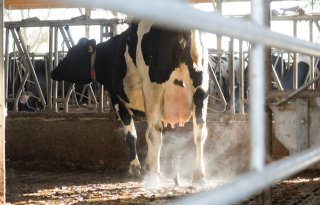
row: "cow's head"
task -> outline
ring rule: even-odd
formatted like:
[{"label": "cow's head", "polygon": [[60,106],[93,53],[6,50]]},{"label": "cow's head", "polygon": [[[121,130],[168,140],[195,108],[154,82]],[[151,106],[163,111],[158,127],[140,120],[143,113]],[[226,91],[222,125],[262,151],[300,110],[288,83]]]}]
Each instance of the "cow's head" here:
[{"label": "cow's head", "polygon": [[76,83],[83,84],[88,83],[92,81],[91,70],[91,66],[92,56],[95,51],[96,45],[95,39],[89,40],[85,38],[81,38],[77,44],[68,51],[67,55],[58,65],[51,73],[52,80],[62,81],[63,80]]}]

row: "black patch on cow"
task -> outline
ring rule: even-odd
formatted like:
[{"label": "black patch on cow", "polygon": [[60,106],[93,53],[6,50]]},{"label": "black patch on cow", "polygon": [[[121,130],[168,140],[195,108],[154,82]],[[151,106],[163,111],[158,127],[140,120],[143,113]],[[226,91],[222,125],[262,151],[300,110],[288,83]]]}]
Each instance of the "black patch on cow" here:
[{"label": "black patch on cow", "polygon": [[138,39],[137,33],[138,25],[136,24],[132,24],[130,27],[130,35],[127,36],[127,38],[126,42],[128,46],[128,48],[129,54],[133,61],[136,66],[136,51]]},{"label": "black patch on cow", "polygon": [[184,88],[185,86],[185,82],[184,84],[183,80],[181,80],[175,79],[174,82],[175,85],[179,86]]},{"label": "black patch on cow", "polygon": [[192,63],[190,52],[191,44],[191,33],[183,32],[177,32],[158,28],[153,26],[148,33],[144,34],[141,44],[143,57],[145,62],[149,67],[149,75],[151,82],[162,83],[168,80],[170,75],[181,63],[185,63],[189,66],[191,60],[191,67]]},{"label": "black patch on cow", "polygon": [[130,125],[132,118],[132,117],[127,109],[123,104],[122,102],[119,102],[118,105],[119,110],[118,111],[119,116],[124,125],[125,126],[126,126]]},{"label": "black patch on cow", "polygon": [[134,116],[141,117],[146,117],[145,113],[141,111],[134,109],[130,108],[130,109],[133,113]]},{"label": "black patch on cow", "polygon": [[131,161],[135,159],[137,153],[136,148],[136,142],[137,140],[135,136],[133,136],[129,131],[126,135],[126,141],[130,150],[129,158],[130,160]]},{"label": "black patch on cow", "polygon": [[192,80],[193,81],[193,85],[195,88],[201,85],[203,81],[203,72],[201,71],[197,71],[193,68],[191,68],[193,67],[189,68],[190,77]]},{"label": "black patch on cow", "polygon": [[197,124],[204,123],[205,118],[204,120],[203,118],[205,117],[202,115],[202,111],[204,106],[204,100],[208,97],[208,93],[203,90],[204,89],[198,88],[195,93],[194,96],[195,111],[196,119]]},{"label": "black patch on cow", "polygon": [[96,60],[95,64],[96,72],[97,78],[96,76],[97,81],[105,85],[107,89],[111,99],[113,105],[120,103],[120,98],[128,103],[128,99],[124,91],[123,80],[125,76],[127,71],[127,67],[124,55],[126,48],[127,37],[131,34],[130,28],[126,30],[126,31],[119,35],[117,35],[105,42],[98,44],[96,48]]}]

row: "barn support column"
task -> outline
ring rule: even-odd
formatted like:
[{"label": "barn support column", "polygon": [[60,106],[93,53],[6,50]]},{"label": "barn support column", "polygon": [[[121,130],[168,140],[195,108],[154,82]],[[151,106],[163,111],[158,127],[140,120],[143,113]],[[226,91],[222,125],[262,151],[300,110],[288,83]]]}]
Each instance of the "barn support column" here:
[{"label": "barn support column", "polygon": [[[5,107],[5,82],[3,58],[1,58],[0,61],[0,113],[0,204],[5,204],[5,114],[6,116]],[[0,30],[3,31],[3,6],[4,0],[0,1]],[[3,32],[0,32],[0,47],[3,48]],[[0,49],[0,56],[3,56],[3,49]]]}]

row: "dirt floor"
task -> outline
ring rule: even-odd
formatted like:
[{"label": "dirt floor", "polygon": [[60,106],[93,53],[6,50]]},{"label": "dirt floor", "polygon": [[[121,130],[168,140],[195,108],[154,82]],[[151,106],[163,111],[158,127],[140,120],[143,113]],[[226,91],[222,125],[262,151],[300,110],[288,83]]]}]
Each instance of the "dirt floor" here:
[{"label": "dirt floor", "polygon": [[[147,188],[145,180],[136,180],[121,176],[111,176],[100,172],[58,171],[37,171],[19,170],[11,168],[7,170],[7,176],[6,195],[8,204],[24,205],[25,204],[82,204],[111,204],[127,205],[132,204],[136,205],[149,204],[166,204],[185,196],[219,186],[220,185],[227,182],[226,180],[208,180],[205,186],[200,188],[193,186],[187,181],[182,180],[181,187],[176,187],[172,179],[164,179],[160,186],[154,189]],[[273,196],[273,204],[282,205],[286,204],[295,205],[302,205],[307,204],[313,205],[320,204],[320,171],[309,171],[300,174],[293,178],[274,185],[272,192]],[[249,205],[262,204],[262,198],[260,194],[246,201],[241,203],[241,205]]]}]

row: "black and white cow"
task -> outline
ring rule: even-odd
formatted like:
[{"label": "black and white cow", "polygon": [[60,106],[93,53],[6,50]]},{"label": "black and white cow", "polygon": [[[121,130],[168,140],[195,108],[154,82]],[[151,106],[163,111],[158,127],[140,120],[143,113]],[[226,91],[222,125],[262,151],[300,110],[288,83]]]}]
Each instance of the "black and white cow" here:
[{"label": "black and white cow", "polygon": [[67,55],[51,73],[52,78],[59,81],[64,80],[75,82],[87,83],[95,79],[105,86],[110,96],[112,103],[118,114],[124,126],[125,138],[130,150],[130,158],[129,173],[133,174],[140,173],[140,163],[136,149],[137,135],[132,116],[141,113],[145,114],[148,125],[145,137],[148,147],[148,152],[145,164],[146,170],[157,176],[161,176],[159,158],[162,141],[162,129],[169,124],[173,127],[177,124],[182,127],[192,116],[194,132],[194,140],[196,147],[196,161],[194,167],[193,182],[202,182],[205,177],[205,171],[203,159],[203,147],[207,135],[206,120],[208,90],[207,49],[201,44],[199,31],[177,31],[164,29],[145,21],[141,21],[131,25],[127,30],[103,43],[96,44],[94,40],[81,39],[78,44],[70,49]]},{"label": "black and white cow", "polygon": [[[219,57],[209,54],[209,66],[213,69],[218,79],[221,73],[221,80],[220,85],[221,89],[228,104],[230,100],[230,88],[229,77],[228,58],[224,57],[220,58],[220,72],[218,68]],[[282,86],[285,89],[292,89],[293,85],[293,69],[291,65],[288,69],[286,61],[279,56],[272,54],[271,57],[271,62],[278,76]],[[309,56],[301,55],[297,55],[298,80],[298,87],[302,86],[307,80],[309,75],[310,69],[309,65],[311,61]],[[235,73],[235,90],[236,112],[238,108],[239,92],[239,59],[235,58],[234,61],[233,69]],[[244,74],[244,97],[247,98],[247,94],[249,86],[249,69],[245,67]],[[274,79],[270,85],[272,90],[279,89]],[[315,64],[316,72],[319,72],[320,66],[319,60],[316,59]],[[213,84],[214,95],[218,96],[217,95],[217,88]],[[271,71],[271,64],[269,70]]]},{"label": "black and white cow", "polygon": [[[297,56],[297,62],[298,78],[297,76],[298,81],[298,85],[297,86],[299,87],[306,83],[306,82],[308,79],[310,71],[310,64],[311,60],[310,56],[300,54],[298,55]],[[293,66],[290,66],[290,68],[286,70],[281,78],[281,82],[284,89],[292,89],[293,87]],[[320,67],[319,60],[315,59],[314,65],[315,63],[315,68],[316,72],[319,72]]]}]

